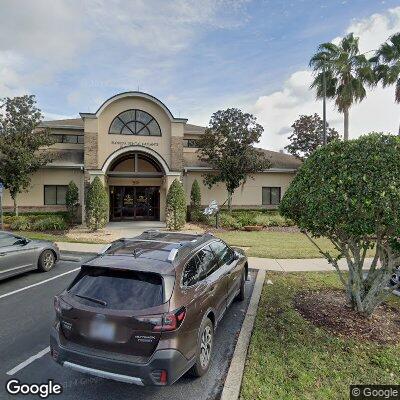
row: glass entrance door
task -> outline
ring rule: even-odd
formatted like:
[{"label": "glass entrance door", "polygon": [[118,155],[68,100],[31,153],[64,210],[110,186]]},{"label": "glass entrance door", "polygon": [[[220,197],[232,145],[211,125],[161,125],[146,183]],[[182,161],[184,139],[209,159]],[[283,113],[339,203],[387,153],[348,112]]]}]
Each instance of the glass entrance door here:
[{"label": "glass entrance door", "polygon": [[110,189],[110,220],[159,220],[159,187],[154,187],[150,186],[146,187],[120,186],[112,186]]}]

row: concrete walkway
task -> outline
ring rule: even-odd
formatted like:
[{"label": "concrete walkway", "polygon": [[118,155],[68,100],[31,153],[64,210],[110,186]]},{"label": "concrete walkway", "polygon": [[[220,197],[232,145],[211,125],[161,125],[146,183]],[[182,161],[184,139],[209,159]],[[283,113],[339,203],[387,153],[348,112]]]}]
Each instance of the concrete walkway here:
[{"label": "concrete walkway", "polygon": [[[325,259],[316,258],[318,259],[273,259],[265,258],[249,257],[249,264],[250,268],[261,270],[270,271],[292,272],[309,271],[336,271]],[[56,242],[61,251],[68,252],[97,253],[101,252],[107,245],[103,244],[68,243],[66,242]],[[342,270],[347,270],[346,261],[344,260],[339,260],[339,265]],[[365,268],[367,268],[372,261],[372,257],[371,259],[366,259]]]}]

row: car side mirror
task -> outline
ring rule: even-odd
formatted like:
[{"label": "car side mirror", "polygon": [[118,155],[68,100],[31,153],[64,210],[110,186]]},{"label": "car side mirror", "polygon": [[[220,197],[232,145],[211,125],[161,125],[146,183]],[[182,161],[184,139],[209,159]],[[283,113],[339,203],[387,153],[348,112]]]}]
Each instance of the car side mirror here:
[{"label": "car side mirror", "polygon": [[235,261],[239,259],[240,258],[240,254],[239,253],[235,251],[234,253],[234,257],[233,258]]}]

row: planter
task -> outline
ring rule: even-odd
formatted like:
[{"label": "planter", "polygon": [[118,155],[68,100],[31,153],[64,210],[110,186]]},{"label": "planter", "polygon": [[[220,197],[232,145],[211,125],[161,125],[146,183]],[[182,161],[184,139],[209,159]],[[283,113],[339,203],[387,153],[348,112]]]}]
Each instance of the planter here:
[{"label": "planter", "polygon": [[252,225],[250,226],[245,226],[242,228],[246,231],[260,231],[264,228],[261,226]]}]

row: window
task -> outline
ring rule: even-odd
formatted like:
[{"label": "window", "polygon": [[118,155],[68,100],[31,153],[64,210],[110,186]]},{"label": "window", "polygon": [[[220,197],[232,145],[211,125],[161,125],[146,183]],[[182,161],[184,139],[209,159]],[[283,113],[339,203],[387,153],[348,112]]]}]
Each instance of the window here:
[{"label": "window", "polygon": [[0,232],[0,247],[5,247],[14,245],[20,238],[10,234],[6,233]]},{"label": "window", "polygon": [[235,252],[224,243],[220,241],[215,241],[217,242],[212,242],[210,245],[216,256],[220,264],[220,265],[229,264],[233,261],[235,257]]},{"label": "window", "polygon": [[44,204],[47,205],[65,205],[66,203],[66,199],[67,185],[45,185],[44,188]]},{"label": "window", "polygon": [[71,135],[67,134],[59,135],[54,134],[52,135],[51,135],[53,140],[57,143],[61,143],[78,144],[83,144],[84,142],[84,136],[82,135]]},{"label": "window", "polygon": [[279,205],[281,197],[281,187],[263,187],[262,190],[262,204],[265,205]]},{"label": "window", "polygon": [[196,139],[183,139],[183,147],[192,148],[198,148],[198,140]]},{"label": "window", "polygon": [[192,259],[190,259],[185,268],[183,272],[183,276],[182,281],[183,286],[191,286],[195,284],[198,280],[199,272],[199,260],[196,254]]},{"label": "window", "polygon": [[115,117],[110,126],[109,130],[109,134],[135,135],[154,136],[161,136],[161,132],[160,127],[156,120],[151,115],[144,111],[135,109],[131,109],[133,110],[128,110],[121,113],[116,117]]},{"label": "window", "polygon": [[120,310],[137,310],[149,308],[163,304],[163,288],[162,279],[159,274],[139,272],[135,271],[115,271],[102,268],[96,269],[90,268],[83,270],[78,278],[68,292],[76,296],[76,300],[89,306]]},{"label": "window", "polygon": [[215,258],[215,256],[209,245],[207,245],[197,253],[197,257],[199,258],[199,279],[203,279],[212,274],[216,268],[217,264]]}]

